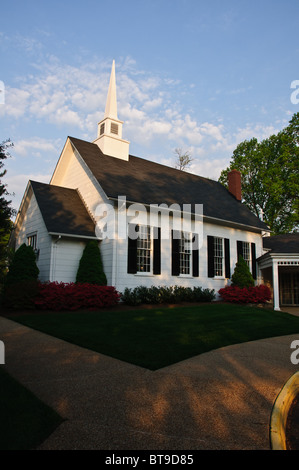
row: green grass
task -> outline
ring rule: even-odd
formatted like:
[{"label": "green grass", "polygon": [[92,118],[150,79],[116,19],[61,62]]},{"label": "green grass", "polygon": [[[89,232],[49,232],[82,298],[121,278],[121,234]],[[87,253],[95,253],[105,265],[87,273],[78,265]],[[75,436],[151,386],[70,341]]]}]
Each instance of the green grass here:
[{"label": "green grass", "polygon": [[63,420],[57,413],[39,400],[27,389],[20,384],[14,379],[0,366],[0,388],[1,392],[0,409],[0,450],[27,450],[34,449],[46,439],[56,428]]},{"label": "green grass", "polygon": [[14,317],[13,320],[56,337],[100,353],[153,370],[160,368],[208,351],[229,345],[271,337],[299,333],[299,318],[289,314],[266,309],[236,305],[211,303],[198,306],[170,308],[156,308],[143,310],[70,313],[66,312],[31,314]]}]

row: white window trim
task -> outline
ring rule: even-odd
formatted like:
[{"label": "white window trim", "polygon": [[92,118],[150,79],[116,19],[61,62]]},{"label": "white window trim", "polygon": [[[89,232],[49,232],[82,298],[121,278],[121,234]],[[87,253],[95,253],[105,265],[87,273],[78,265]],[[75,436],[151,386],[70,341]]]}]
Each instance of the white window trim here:
[{"label": "white window trim", "polygon": [[[180,272],[179,277],[184,278],[193,278],[192,274],[193,270],[192,248],[190,245],[190,251],[188,254],[189,256],[189,273],[182,273]],[[185,232],[181,231],[181,235],[180,242],[182,239],[183,234],[185,234],[189,236],[190,238],[190,244],[191,246],[192,242],[192,233],[190,232]],[[180,251],[179,253],[180,259],[179,261],[180,265],[180,269],[181,271],[181,253],[184,253]],[[184,238],[186,238],[185,236]]]},{"label": "white window trim", "polygon": [[[214,244],[216,243],[215,240],[217,239],[221,240],[222,246],[222,269],[222,273],[223,274],[219,275],[214,274],[214,279],[217,280],[221,280],[225,279],[225,262],[224,243],[224,237],[214,236]],[[215,252],[215,244],[214,246],[214,272],[216,271],[215,266],[215,257],[216,259]]]},{"label": "white window trim", "polygon": [[[38,244],[38,237],[37,232],[29,232],[31,233],[27,234],[26,238],[27,244],[27,246],[32,246],[32,248],[35,250],[37,250]],[[30,244],[29,241],[30,238],[32,238],[35,237],[35,246],[33,246]]]},{"label": "white window trim", "polygon": [[[251,264],[252,266],[251,259],[251,247],[250,242],[244,241],[242,241],[242,256],[244,260],[247,264],[250,271],[250,272],[252,271]],[[249,257],[246,259],[244,256],[245,248],[244,250],[245,245],[245,243],[247,247],[248,245],[248,253]]]},{"label": "white window trim", "polygon": [[[150,229],[150,249],[148,250],[150,253],[150,270],[148,271],[137,271],[135,275],[140,276],[148,277],[152,277],[154,276],[153,271],[153,227],[152,227],[148,225],[139,225],[139,227],[149,227]],[[137,251],[140,249],[137,245]],[[138,242],[139,237],[138,235],[137,242]],[[137,260],[137,265],[138,263],[138,258]]]}]

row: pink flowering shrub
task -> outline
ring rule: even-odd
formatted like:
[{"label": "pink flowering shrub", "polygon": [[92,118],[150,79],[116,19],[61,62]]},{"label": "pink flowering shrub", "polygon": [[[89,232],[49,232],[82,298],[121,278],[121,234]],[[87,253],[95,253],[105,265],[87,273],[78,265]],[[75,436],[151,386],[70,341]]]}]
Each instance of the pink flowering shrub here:
[{"label": "pink flowering shrub", "polygon": [[120,299],[120,295],[113,286],[103,286],[86,283],[80,283],[46,282],[44,283],[38,282],[38,294],[35,299],[35,305],[37,309],[55,310],[56,311],[63,310],[94,309],[113,306],[117,304]]},{"label": "pink flowering shrub", "polygon": [[227,286],[219,290],[220,295],[224,301],[234,303],[264,303],[271,300],[271,292],[268,286],[264,285],[260,285],[252,287],[245,287],[241,288],[237,286]]}]

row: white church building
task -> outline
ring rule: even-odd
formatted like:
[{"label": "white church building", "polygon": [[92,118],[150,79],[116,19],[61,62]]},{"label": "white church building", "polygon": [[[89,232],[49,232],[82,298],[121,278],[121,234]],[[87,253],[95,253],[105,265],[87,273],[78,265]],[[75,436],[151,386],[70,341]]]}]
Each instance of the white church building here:
[{"label": "white church building", "polygon": [[[97,240],[100,247],[104,269],[108,282],[122,293],[126,287],[147,286],[199,286],[217,291],[229,283],[239,254],[245,259],[257,284],[263,282],[265,269],[266,280],[273,286],[275,310],[280,308],[282,297],[280,292],[279,261],[292,258],[291,272],[292,282],[298,282],[298,237],[295,241],[294,252],[272,257],[270,248],[264,246],[264,240],[269,239],[270,231],[266,224],[254,215],[241,201],[241,186],[240,173],[234,170],[229,175],[229,190],[216,181],[130,155],[128,141],[123,139],[122,132],[123,122],[118,119],[115,74],[115,65],[113,61],[104,118],[98,124],[98,136],[92,143],[72,137],[67,138],[49,184],[29,180],[16,218],[13,238],[15,250],[23,243],[30,244],[36,250],[40,281],[74,282],[80,259],[87,240]],[[297,294],[291,304],[299,303]]]}]

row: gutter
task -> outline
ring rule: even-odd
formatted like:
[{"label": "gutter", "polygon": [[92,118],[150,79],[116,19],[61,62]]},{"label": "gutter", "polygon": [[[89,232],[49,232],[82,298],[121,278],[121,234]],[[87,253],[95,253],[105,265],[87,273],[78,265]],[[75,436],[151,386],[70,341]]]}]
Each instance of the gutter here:
[{"label": "gutter", "polygon": [[86,239],[99,240],[98,237],[94,236],[82,235],[71,234],[58,232],[48,232],[49,234],[50,235],[62,237],[74,238],[81,239]]}]

